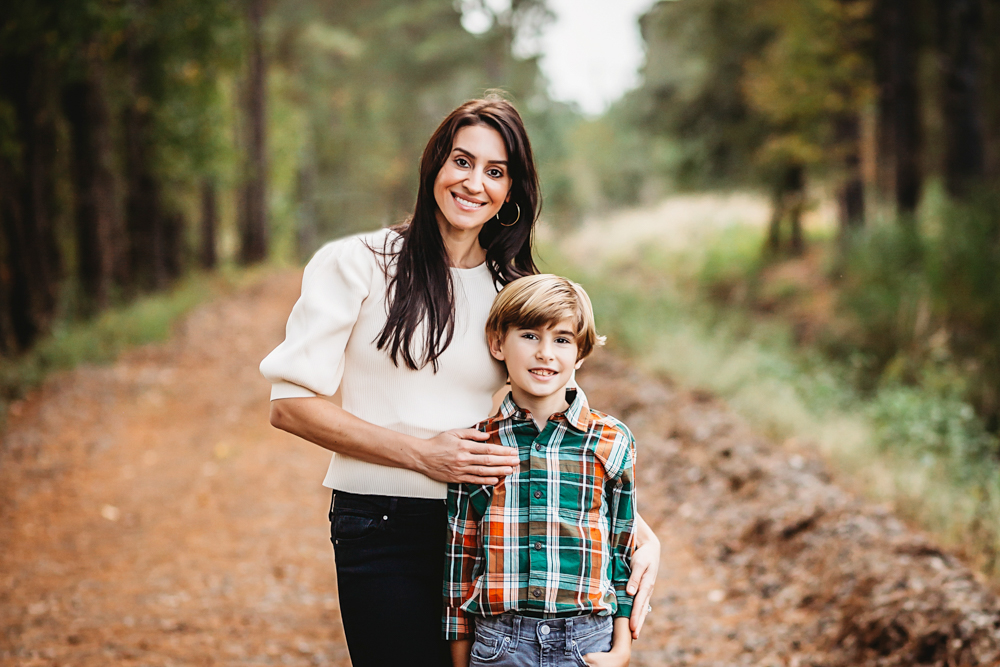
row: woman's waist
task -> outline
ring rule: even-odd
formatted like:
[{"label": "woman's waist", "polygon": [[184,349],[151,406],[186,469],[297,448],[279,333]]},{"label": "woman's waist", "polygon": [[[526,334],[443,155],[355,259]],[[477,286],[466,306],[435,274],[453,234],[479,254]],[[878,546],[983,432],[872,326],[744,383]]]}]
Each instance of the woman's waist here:
[{"label": "woman's waist", "polygon": [[447,497],[447,484],[439,482],[413,470],[391,467],[363,461],[341,454],[333,453],[323,485],[328,488],[357,495],[400,497],[419,499],[432,499],[440,501]]}]

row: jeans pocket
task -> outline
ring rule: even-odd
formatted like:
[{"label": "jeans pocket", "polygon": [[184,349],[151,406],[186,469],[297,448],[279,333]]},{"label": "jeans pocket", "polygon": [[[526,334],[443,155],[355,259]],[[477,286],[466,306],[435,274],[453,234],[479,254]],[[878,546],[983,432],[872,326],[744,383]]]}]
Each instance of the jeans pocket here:
[{"label": "jeans pocket", "polygon": [[333,519],[331,523],[331,537],[335,546],[342,543],[351,543],[363,540],[377,532],[381,523],[381,517],[355,511],[339,511],[335,509],[333,515]]},{"label": "jeans pocket", "polygon": [[471,650],[470,661],[470,665],[485,664],[489,664],[498,661],[506,651],[511,638],[504,636],[499,636],[485,635],[477,632],[476,637]]}]

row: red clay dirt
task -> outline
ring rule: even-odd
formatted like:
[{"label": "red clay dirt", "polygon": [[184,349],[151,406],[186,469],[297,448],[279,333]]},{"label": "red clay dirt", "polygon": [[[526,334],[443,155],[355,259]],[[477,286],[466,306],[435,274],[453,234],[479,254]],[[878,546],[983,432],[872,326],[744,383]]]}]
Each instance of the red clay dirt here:
[{"label": "red clay dirt", "polygon": [[[340,624],[327,517],[329,494],[320,484],[328,458],[324,451],[268,426],[266,385],[256,364],[282,338],[284,321],[297,295],[299,274],[285,271],[199,307],[179,325],[170,342],[129,351],[110,367],[86,367],[56,376],[12,410],[0,456],[0,664],[21,666],[350,665]],[[603,350],[586,365],[580,380],[594,406],[623,418],[637,434],[640,511],[659,533],[664,547],[653,612],[633,654],[633,665],[883,666],[1000,664],[1000,604],[966,567],[885,512],[835,487],[820,461],[785,451],[757,436],[718,400],[641,374]]]}]

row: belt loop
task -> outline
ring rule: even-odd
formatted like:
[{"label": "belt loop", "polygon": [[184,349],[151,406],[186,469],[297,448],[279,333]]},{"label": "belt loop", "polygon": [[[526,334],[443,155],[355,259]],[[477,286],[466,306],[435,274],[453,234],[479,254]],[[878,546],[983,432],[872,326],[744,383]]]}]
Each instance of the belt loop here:
[{"label": "belt loop", "polygon": [[572,653],[573,619],[574,618],[567,618],[565,622],[565,653],[570,654]]},{"label": "belt loop", "polygon": [[512,642],[510,648],[510,652],[515,652],[519,641],[522,618],[515,613],[512,620],[513,626],[512,636],[513,634]]}]

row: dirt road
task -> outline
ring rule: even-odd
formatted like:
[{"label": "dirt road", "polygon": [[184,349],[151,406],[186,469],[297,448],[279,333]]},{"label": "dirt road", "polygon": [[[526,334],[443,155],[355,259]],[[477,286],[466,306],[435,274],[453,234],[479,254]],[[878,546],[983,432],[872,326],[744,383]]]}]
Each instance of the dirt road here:
[{"label": "dirt road", "polygon": [[[54,378],[13,410],[0,455],[0,664],[30,666],[349,665],[340,626],[327,519],[328,493],[320,485],[328,457],[321,450],[272,429],[267,422],[267,385],[256,370],[257,361],[282,338],[284,321],[297,294],[299,275],[289,271],[205,304],[186,319],[170,342],[129,352],[111,367],[83,368]],[[1000,665],[1000,608],[995,597],[959,563],[880,509],[865,505],[833,485],[820,462],[775,447],[757,437],[716,399],[640,375],[603,351],[580,377],[593,405],[626,419],[639,438],[640,509],[664,541],[661,574],[648,627],[635,647],[633,665],[768,665],[788,667],[858,665]]]}]

